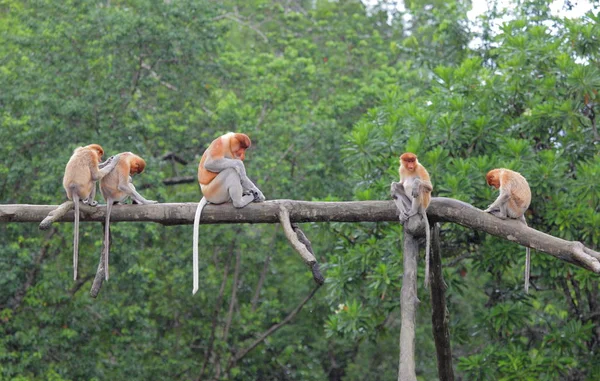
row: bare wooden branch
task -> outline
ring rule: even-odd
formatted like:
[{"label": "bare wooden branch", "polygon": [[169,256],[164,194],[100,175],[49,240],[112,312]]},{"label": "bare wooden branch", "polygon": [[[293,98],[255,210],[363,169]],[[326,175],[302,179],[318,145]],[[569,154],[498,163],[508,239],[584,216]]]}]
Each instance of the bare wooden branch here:
[{"label": "bare wooden branch", "polygon": [[[273,200],[260,203],[252,203],[241,209],[236,209],[230,204],[215,205],[209,204],[203,210],[202,224],[231,223],[279,223],[280,204],[285,204],[291,222],[369,222],[398,221],[399,215],[393,201],[314,202],[287,200]],[[596,273],[600,273],[600,253],[588,248],[577,242],[563,240],[524,226],[517,221],[501,220],[466,203],[449,198],[437,197],[432,200],[427,212],[430,223],[439,222],[452,222],[510,240],[523,246],[527,246]],[[113,210],[110,221],[155,222],[167,225],[192,224],[198,202],[188,203],[168,203],[148,205],[123,205]],[[0,222],[40,222],[53,210],[58,207],[55,205],[0,205]],[[86,207],[82,222],[90,221],[103,222],[105,218],[106,206]],[[73,222],[73,212],[70,211],[56,222]]]},{"label": "bare wooden branch", "polygon": [[[412,234],[406,232],[405,229],[403,252],[403,268],[404,270],[402,282],[401,297],[401,319],[400,348],[400,356],[398,376],[398,381],[417,381],[416,374],[414,354],[415,350],[415,333],[416,311],[419,301],[417,297],[417,261],[419,250],[418,239]],[[411,217],[409,220],[415,218]]]},{"label": "bare wooden branch", "polygon": [[180,156],[172,152],[168,152],[161,157],[162,160],[169,161],[173,161],[178,163],[182,165],[187,165],[188,163],[189,162]]},{"label": "bare wooden branch", "polygon": [[286,207],[282,204],[280,208],[279,218],[281,225],[284,230],[286,237],[293,247],[300,255],[306,264],[311,268],[315,282],[321,286],[324,282],[324,278],[320,271],[318,263],[312,251],[312,247],[309,241],[301,230],[296,225],[296,229],[293,229],[290,220],[289,213]]},{"label": "bare wooden branch", "polygon": [[[106,242],[103,238],[103,243],[101,253],[97,270],[90,291],[90,297],[96,298],[99,293],[105,278],[105,272],[106,270],[104,265],[105,263],[105,248]],[[109,246],[112,241],[111,233],[109,228]],[[103,222],[103,232],[106,225]]]},{"label": "bare wooden branch", "polygon": [[438,224],[433,224],[431,238],[431,279],[430,288],[432,312],[432,325],[433,335],[436,347],[438,374],[439,381],[454,381],[454,376],[452,364],[452,357],[449,327],[449,312],[447,308],[445,294],[447,287],[443,277],[440,237],[440,230]]},{"label": "bare wooden branch", "polygon": [[50,228],[51,224],[57,220],[71,210],[74,209],[74,203],[72,200],[68,200],[49,213],[47,217],[40,223],[39,228],[41,230],[46,230]]}]

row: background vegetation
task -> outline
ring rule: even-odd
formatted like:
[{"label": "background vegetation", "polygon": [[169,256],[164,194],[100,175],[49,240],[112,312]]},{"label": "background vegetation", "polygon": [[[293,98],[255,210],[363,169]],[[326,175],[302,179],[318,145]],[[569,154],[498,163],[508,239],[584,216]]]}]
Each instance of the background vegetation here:
[{"label": "background vegetation", "polygon": [[[596,10],[575,21],[551,15],[548,0],[516,1],[509,15],[497,7],[476,20],[468,19],[469,1],[410,0],[402,12],[386,2],[368,6],[353,0],[225,0],[107,0],[103,2],[2,0],[0,12],[0,203],[60,204],[65,198],[61,183],[64,166],[76,146],[100,142],[108,155],[130,150],[147,159],[147,171],[134,180],[147,198],[167,202],[198,202],[201,193],[195,183],[166,186],[161,181],[176,176],[194,176],[200,155],[211,140],[227,130],[249,133],[254,144],[247,158],[248,172],[269,199],[336,200],[388,199],[390,182],[397,179],[397,155],[404,151],[416,151],[432,176],[436,195],[456,198],[484,208],[496,195],[484,184],[485,171],[500,166],[518,170],[529,179],[534,198],[527,219],[533,228],[598,248],[600,223],[600,138],[594,112],[600,86],[600,20]],[[111,278],[95,301],[87,293],[96,269],[102,237],[100,224],[81,225],[80,282],[71,280],[71,224],[58,224],[48,233],[39,231],[36,224],[0,224],[0,380],[184,380],[195,379],[264,380],[388,380],[397,378],[402,228],[395,223],[317,224],[303,226],[325,268],[327,283],[292,322],[238,361],[231,360],[270,326],[280,321],[315,287],[310,273],[287,243],[278,226],[202,226],[201,236],[204,243],[199,294],[191,296],[191,226],[114,223]],[[534,251],[531,295],[522,293],[524,248],[484,234],[447,224],[441,226],[456,375],[465,380],[595,380],[600,378],[600,303],[597,276]],[[430,321],[429,294],[420,289],[417,334],[417,369],[421,380],[437,379]],[[189,161],[185,166],[161,158],[171,151]]]}]

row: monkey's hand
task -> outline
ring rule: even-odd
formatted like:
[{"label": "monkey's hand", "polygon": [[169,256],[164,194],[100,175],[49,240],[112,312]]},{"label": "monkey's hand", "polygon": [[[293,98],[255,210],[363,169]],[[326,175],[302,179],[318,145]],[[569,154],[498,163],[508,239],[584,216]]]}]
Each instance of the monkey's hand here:
[{"label": "monkey's hand", "polygon": [[116,160],[117,162],[120,158],[120,154],[115,155],[111,156],[104,162],[98,164],[99,169],[102,169],[113,161]]},{"label": "monkey's hand", "polygon": [[401,212],[399,216],[399,221],[403,224],[408,220],[410,216],[406,213],[405,212]]},{"label": "monkey's hand", "polygon": [[411,195],[413,198],[417,198],[420,196],[421,192],[421,183],[415,180],[415,182],[412,189]]},{"label": "monkey's hand", "polygon": [[250,191],[254,198],[253,202],[264,202],[266,199],[262,192],[257,188],[255,188]]}]

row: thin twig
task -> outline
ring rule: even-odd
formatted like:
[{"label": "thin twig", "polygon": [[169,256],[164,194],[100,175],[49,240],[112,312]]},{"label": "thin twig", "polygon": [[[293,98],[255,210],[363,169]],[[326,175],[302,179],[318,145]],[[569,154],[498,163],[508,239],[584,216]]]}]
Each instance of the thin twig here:
[{"label": "thin twig", "polygon": [[263,333],[251,344],[246,348],[242,350],[237,352],[235,356],[232,356],[232,359],[228,365],[228,369],[230,369],[239,361],[247,355],[251,351],[261,343],[268,337],[282,327],[287,324],[301,311],[303,307],[315,294],[319,289],[322,285],[316,285],[313,289],[297,307],[291,312],[280,322],[271,326],[268,330]]}]

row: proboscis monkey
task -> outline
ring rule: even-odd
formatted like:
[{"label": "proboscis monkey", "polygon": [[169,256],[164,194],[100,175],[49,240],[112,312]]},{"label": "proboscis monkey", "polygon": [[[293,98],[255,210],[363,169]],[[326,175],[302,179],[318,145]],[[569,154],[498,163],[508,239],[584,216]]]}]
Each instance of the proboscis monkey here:
[{"label": "proboscis monkey", "polygon": [[427,217],[426,210],[429,205],[433,188],[428,172],[423,165],[419,163],[417,157],[414,153],[406,152],[400,156],[399,160],[400,164],[399,168],[400,182],[392,184],[392,190],[396,189],[404,193],[403,198],[406,197],[405,202],[411,205],[410,210],[406,210],[403,202],[396,203],[401,207],[400,216],[400,220],[403,224],[412,216],[418,214],[422,215],[425,226],[426,241],[425,270],[425,280],[424,284],[427,288],[429,284],[430,239],[430,227]]},{"label": "proboscis monkey", "polygon": [[199,269],[198,256],[199,224],[203,208],[207,203],[220,204],[232,201],[234,207],[241,208],[254,201],[261,202],[265,200],[264,195],[247,176],[243,161],[245,157],[245,151],[252,143],[246,134],[230,132],[215,139],[204,152],[198,167],[198,179],[203,196],[195,213],[193,233],[193,295],[197,292],[199,285]]},{"label": "proboscis monkey", "polygon": [[89,205],[96,206],[97,202],[94,200],[96,191],[96,181],[100,180],[110,172],[119,162],[119,158],[112,157],[99,167],[99,163],[104,153],[103,148],[97,144],[90,145],[76,148],[73,153],[66,166],[63,181],[63,186],[69,199],[74,201],[74,250],[73,257],[74,279],[77,280],[78,264],[79,222],[79,202],[80,200]]},{"label": "proboscis monkey", "polygon": [[[527,223],[524,214],[530,205],[531,199],[531,192],[527,181],[520,173],[504,168],[490,170],[486,176],[487,184],[501,190],[498,198],[484,211],[502,219],[516,219],[522,221],[527,227]],[[526,246],[525,283],[525,292],[528,293],[530,272],[530,248]]]},{"label": "proboscis monkey", "polygon": [[118,165],[100,181],[100,189],[103,196],[107,203],[106,219],[105,222],[104,249],[105,279],[109,280],[109,229],[111,209],[114,203],[120,203],[129,197],[138,204],[154,204],[158,201],[147,200],[137,192],[132,182],[131,176],[144,172],[146,164],[142,158],[130,152],[118,153],[120,159]]}]

